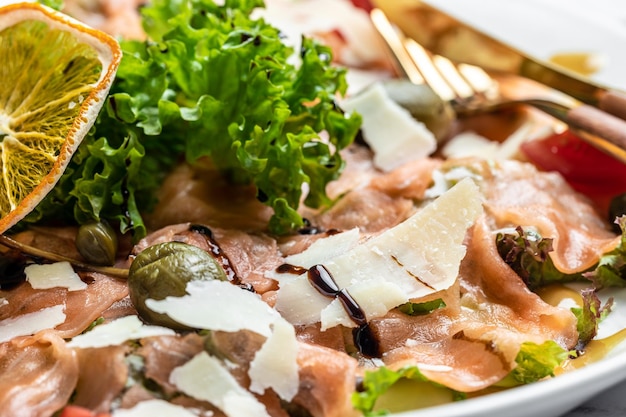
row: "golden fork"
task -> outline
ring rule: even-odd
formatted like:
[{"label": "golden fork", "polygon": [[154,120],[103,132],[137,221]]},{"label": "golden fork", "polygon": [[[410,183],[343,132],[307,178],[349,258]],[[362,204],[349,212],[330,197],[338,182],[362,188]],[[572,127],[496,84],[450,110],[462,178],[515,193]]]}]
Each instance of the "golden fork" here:
[{"label": "golden fork", "polygon": [[400,73],[416,84],[427,84],[443,99],[449,101],[459,117],[463,117],[525,105],[533,107],[565,123],[593,146],[626,163],[626,121],[611,115],[591,106],[582,104],[572,97],[552,92],[555,97],[559,96],[560,102],[555,99],[534,98],[508,99],[501,97],[497,82],[486,72],[479,67],[467,64],[456,64],[442,56],[430,53],[414,40],[403,35],[388,19],[382,10],[375,8],[370,11],[372,22],[394,56]]}]

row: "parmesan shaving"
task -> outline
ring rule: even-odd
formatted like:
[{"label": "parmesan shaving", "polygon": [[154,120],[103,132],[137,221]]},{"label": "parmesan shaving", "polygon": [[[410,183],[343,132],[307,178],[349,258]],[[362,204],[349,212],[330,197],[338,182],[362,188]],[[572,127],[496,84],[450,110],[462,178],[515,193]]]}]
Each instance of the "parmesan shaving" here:
[{"label": "parmesan shaving", "polygon": [[47,289],[59,287],[66,288],[71,291],[83,290],[87,288],[87,284],[83,282],[73,269],[70,263],[64,261],[50,264],[32,264],[26,267],[24,271],[26,275],[26,279],[34,289]]},{"label": "parmesan shaving", "polygon": [[[414,298],[422,297],[447,288],[456,281],[460,263],[465,255],[466,248],[463,243],[467,230],[482,212],[482,194],[471,178],[465,178],[437,199],[400,224],[370,239],[323,263],[324,267],[329,271],[339,289],[346,289],[358,304],[368,320],[385,315],[389,310]],[[303,325],[321,322],[323,330],[337,325],[356,326],[338,300],[321,295],[308,281],[306,275],[295,276],[287,273],[288,278],[280,277],[275,307],[291,324]],[[310,267],[310,260],[323,258],[321,246],[326,242],[329,253],[337,253],[328,238],[315,242],[320,244],[314,257],[308,257],[305,251],[300,259],[306,262],[302,267]]]},{"label": "parmesan shaving", "polygon": [[285,263],[300,266],[305,268],[309,268],[317,264],[322,264],[327,261],[346,252],[358,244],[360,237],[359,228],[353,228],[353,229],[317,240],[313,243],[303,252],[289,256],[285,259]]},{"label": "parmesan shaving", "polygon": [[24,314],[19,316],[8,318],[0,321],[0,343],[7,342],[16,337],[23,336],[29,336],[43,330],[55,328],[58,325],[64,323],[66,316],[64,312],[66,305],[55,305],[55,306],[44,308],[38,311]]},{"label": "parmesan shaving", "polygon": [[[367,320],[385,315],[388,311],[409,300],[405,293],[400,287],[393,283],[379,279],[356,283],[350,287],[350,294],[364,312]],[[338,299],[334,299],[328,306],[321,311],[320,318],[322,332],[337,325],[342,325],[346,327],[353,327],[357,326],[346,312],[344,307]]]},{"label": "parmesan shaving", "polygon": [[132,315],[120,318],[111,322],[99,325],[95,327],[89,332],[74,337],[67,345],[72,348],[96,348],[108,346],[119,345],[127,341],[140,339],[145,337],[169,335],[176,335],[173,330],[165,327],[144,325],[137,316]]},{"label": "parmesan shaving", "polygon": [[216,280],[210,281],[192,281],[188,283],[186,289],[188,294],[181,297],[167,297],[162,300],[146,299],[146,306],[156,312],[166,314],[178,322],[190,327],[231,332],[242,330],[250,330],[266,337],[272,334],[271,326],[280,315],[263,301],[258,295],[240,288],[228,282]]},{"label": "parmesan shaving", "polygon": [[272,388],[283,400],[290,401],[297,394],[299,379],[297,361],[297,354],[298,346],[294,328],[285,319],[279,319],[274,324],[273,332],[255,356],[248,373],[251,379],[250,390],[261,395],[266,388]]},{"label": "parmesan shaving", "polygon": [[280,287],[277,293],[275,306],[284,318],[294,325],[306,325],[320,321],[320,312],[328,306],[332,300],[322,295],[311,286],[305,274],[298,276],[291,276],[290,279],[283,279],[280,283]]},{"label": "parmesan shaving", "polygon": [[[146,306],[159,313],[166,314],[182,324],[196,328],[234,332],[242,330],[249,330],[267,338],[250,366],[251,389],[255,392],[261,393],[267,388],[271,388],[284,399],[289,400],[296,394],[299,384],[297,362],[297,342],[293,326],[283,318],[257,295],[242,289],[228,282],[214,280],[212,281],[191,281],[186,288],[188,294],[182,297],[167,297],[163,300],[147,299]],[[275,354],[279,351],[280,355]]]},{"label": "parmesan shaving", "polygon": [[482,195],[477,185],[467,177],[444,194],[402,223],[386,231],[325,264],[340,288],[348,288],[358,282],[368,281],[376,277],[383,277],[386,281],[394,283],[404,291],[408,299],[421,297],[448,288],[456,281],[460,263],[465,255],[466,248],[463,243],[467,230],[482,212]]},{"label": "parmesan shaving", "polygon": [[199,413],[190,410],[178,405],[173,404],[163,400],[155,399],[153,400],[148,400],[137,403],[134,407],[127,409],[119,409],[113,412],[112,417],[152,417],[157,416],[180,417],[198,417]]},{"label": "parmesan shaving", "polygon": [[229,417],[270,417],[263,404],[257,400],[255,396],[239,385],[237,381],[217,358],[211,356],[205,352],[201,352],[185,364],[173,370],[170,376],[170,382],[182,392],[199,400],[210,402],[222,411]]},{"label": "parmesan shaving", "polygon": [[391,99],[381,83],[375,83],[360,94],[351,97],[340,103],[343,110],[351,112],[355,111],[362,115],[363,120],[362,125],[363,138],[374,152],[373,163],[383,171],[390,171],[408,162],[426,157],[436,150],[437,142],[433,133],[429,131],[425,124],[414,119],[409,112]]}]

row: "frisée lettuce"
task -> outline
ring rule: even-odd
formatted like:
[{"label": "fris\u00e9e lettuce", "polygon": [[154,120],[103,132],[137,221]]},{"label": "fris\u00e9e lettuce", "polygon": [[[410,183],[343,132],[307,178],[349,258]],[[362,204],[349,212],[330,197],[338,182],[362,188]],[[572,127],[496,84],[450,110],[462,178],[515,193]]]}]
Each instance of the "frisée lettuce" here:
[{"label": "fris\u00e9e lettuce", "polygon": [[[308,206],[319,207],[330,202],[325,190],[326,183],[338,177],[344,165],[339,151],[351,143],[359,129],[361,118],[356,114],[345,115],[335,104],[335,97],[346,92],[345,70],[333,66],[331,49],[310,39],[303,39],[298,64],[290,63],[295,51],[283,43],[280,31],[262,20],[250,17],[253,10],[264,5],[263,0],[225,0],[222,6],[211,0],[157,0],[142,8],[143,26],[148,37],[146,41],[123,40],[124,56],[104,110],[56,187],[25,221],[32,222],[61,218],[82,223],[103,219],[120,224],[121,232],[132,232],[136,239],[146,235],[142,214],[155,204],[155,191],[168,171],[183,158],[191,164],[207,156],[220,172],[235,184],[254,184],[259,200],[274,209],[269,228],[273,233],[285,233],[303,226],[303,220],[296,211],[301,200]],[[308,184],[308,193],[303,196],[303,184]]]}]

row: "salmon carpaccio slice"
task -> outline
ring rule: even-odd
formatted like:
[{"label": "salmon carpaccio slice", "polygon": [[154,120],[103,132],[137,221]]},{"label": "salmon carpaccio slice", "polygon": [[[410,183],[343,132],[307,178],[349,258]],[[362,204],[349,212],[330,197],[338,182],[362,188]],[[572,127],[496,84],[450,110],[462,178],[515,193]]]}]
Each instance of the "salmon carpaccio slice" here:
[{"label": "salmon carpaccio slice", "polygon": [[[577,344],[576,317],[567,309],[551,306],[527,288],[522,280],[500,259],[495,246],[495,235],[500,229],[519,225],[536,227],[544,237],[554,238],[555,251],[551,254],[556,265],[568,271],[581,271],[597,261],[601,253],[615,246],[618,240],[585,199],[574,192],[557,174],[542,173],[526,163],[511,161],[493,164],[478,160],[446,161],[423,159],[384,174],[371,167],[369,151],[356,145],[345,151],[346,175],[330,185],[339,202],[326,211],[302,210],[311,223],[305,234],[283,237],[270,236],[263,226],[268,215],[254,200],[217,198],[225,190],[219,181],[200,181],[193,168],[183,165],[166,180],[161,195],[177,197],[163,200],[149,221],[154,231],[131,250],[131,255],[152,244],[165,241],[183,241],[208,249],[206,237],[194,233],[191,226],[198,223],[211,230],[212,238],[229,261],[238,283],[258,293],[272,306],[278,283],[266,277],[266,273],[282,263],[287,255],[302,251],[319,238],[357,226],[362,230],[364,239],[394,226],[417,211],[432,180],[433,171],[449,164],[463,165],[478,176],[486,211],[466,234],[467,254],[462,262],[457,282],[448,290],[429,296],[442,298],[447,306],[424,316],[409,316],[395,310],[369,323],[380,344],[380,360],[391,369],[414,364],[430,379],[461,392],[478,392],[503,378],[515,365],[514,359],[522,342],[554,340],[568,350]],[[0,373],[0,381],[20,366],[32,370],[31,379],[24,382],[30,393],[15,398],[0,390],[0,415],[18,400],[25,408],[54,385],[60,400],[50,401],[39,415],[52,415],[76,388],[81,403],[106,412],[113,403],[128,407],[155,394],[145,388],[124,359],[133,354],[143,358],[145,376],[169,396],[174,392],[168,381],[169,371],[207,346],[197,333],[147,338],[133,346],[77,350],[66,348],[63,340],[79,333],[100,316],[110,319],[135,312],[128,301],[125,281],[93,273],[84,277],[89,284],[83,295],[69,294],[64,289],[34,290],[27,283],[0,294],[8,302],[0,307],[0,318],[18,315],[65,302],[68,321],[58,328],[0,345],[4,351],[14,351],[16,346],[28,345],[27,355],[4,355]],[[318,325],[296,327],[299,343],[300,389],[291,404],[285,405],[270,391],[257,397],[266,404],[271,416],[288,416],[287,410],[305,409],[313,417],[354,416],[349,400],[362,373],[372,362],[355,355],[349,329],[337,327],[321,332]],[[250,383],[244,371],[251,360],[258,337],[240,333],[213,335],[211,347],[237,365],[232,372],[244,387]],[[211,405],[179,395],[171,401],[221,414]],[[85,380],[100,374],[110,383],[99,385],[100,390],[85,389]],[[125,387],[120,376],[133,373],[136,386]],[[55,369],[55,378],[40,387],[35,382]],[[51,246],[44,233],[32,244]],[[115,372],[104,372],[103,363],[110,363]],[[194,210],[176,210],[191,204]],[[185,187],[191,177],[195,180],[192,187]],[[120,266],[131,261],[123,258]]]},{"label": "salmon carpaccio slice", "polygon": [[11,341],[0,344],[0,416],[50,416],[56,410],[60,409],[70,398],[78,379],[79,369],[76,352],[67,347],[63,339],[53,331],[47,330],[33,336],[17,338]]}]

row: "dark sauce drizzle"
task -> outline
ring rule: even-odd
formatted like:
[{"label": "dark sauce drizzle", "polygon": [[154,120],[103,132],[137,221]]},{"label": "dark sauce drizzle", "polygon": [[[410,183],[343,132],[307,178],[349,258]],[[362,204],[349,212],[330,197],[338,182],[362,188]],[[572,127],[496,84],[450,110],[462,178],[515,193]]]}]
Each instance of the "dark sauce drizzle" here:
[{"label": "dark sauce drizzle", "polygon": [[304,218],[303,220],[304,226],[298,230],[298,234],[303,235],[308,235],[325,234],[329,236],[341,233],[341,230],[333,228],[326,230],[320,227],[314,226],[308,219]]},{"label": "dark sauce drizzle", "polygon": [[339,299],[344,309],[351,319],[358,326],[352,330],[353,342],[361,354],[368,357],[376,357],[380,356],[380,347],[377,339],[368,323],[364,312],[357,302],[352,297],[346,288],[340,289],[329,270],[322,265],[315,265],[308,269],[301,267],[288,264],[284,264],[277,267],[277,272],[282,273],[289,273],[299,275],[306,273],[309,283],[321,294],[326,297]]},{"label": "dark sauce drizzle", "polygon": [[223,251],[219,245],[215,240],[213,236],[213,232],[206,226],[197,224],[190,225],[190,230],[204,236],[209,248],[209,252],[220,264],[224,270],[229,281],[234,284],[241,286],[245,289],[252,290],[251,286],[247,284],[243,284],[237,275],[228,256]]},{"label": "dark sauce drizzle", "polygon": [[282,264],[275,269],[279,273],[286,273],[294,275],[301,275],[307,272],[307,269],[305,268],[289,264]]}]

